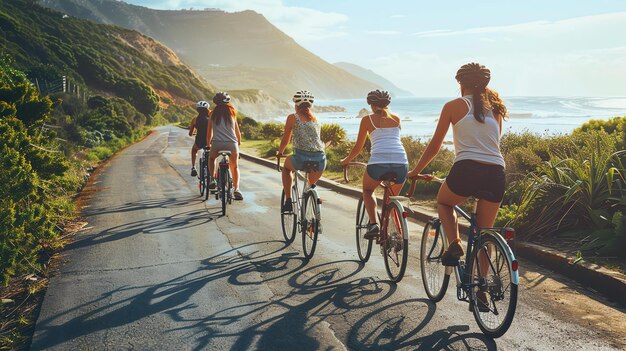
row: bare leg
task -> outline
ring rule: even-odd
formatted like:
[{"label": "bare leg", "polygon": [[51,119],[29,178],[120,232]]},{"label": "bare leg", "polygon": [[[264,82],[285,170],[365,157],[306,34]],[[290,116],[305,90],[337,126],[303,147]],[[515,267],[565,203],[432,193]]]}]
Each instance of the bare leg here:
[{"label": "bare leg", "polygon": [[194,143],[191,150],[191,159],[192,167],[195,167],[196,162],[196,158],[198,150],[199,150],[198,146]]},{"label": "bare leg", "polygon": [[365,206],[366,210],[368,214],[370,224],[374,224],[377,223],[376,206],[376,201],[374,193],[375,189],[380,185],[380,181],[375,180],[370,177],[365,170],[363,178],[363,199]]},{"label": "bare leg", "polygon": [[285,194],[285,197],[290,199],[292,195],[291,193],[293,180],[293,176],[292,173],[295,169],[291,161],[291,156],[286,158],[286,159],[284,164],[282,168],[282,181]]},{"label": "bare leg", "polygon": [[459,238],[459,232],[456,214],[453,207],[461,203],[466,200],[466,197],[459,196],[452,192],[444,181],[439,190],[437,197],[437,205],[439,217],[443,226],[444,231],[449,243],[451,243]]},{"label": "bare leg", "polygon": [[316,183],[321,177],[323,173],[323,170],[322,172],[318,172],[308,173],[308,179],[309,185],[311,185],[316,184]]},{"label": "bare leg", "polygon": [[[477,208],[477,225],[481,228],[488,228],[493,227],[500,205],[501,204],[484,200],[479,200]],[[480,273],[482,277],[488,275],[489,267],[489,263],[483,249],[478,253],[478,257],[480,268]],[[491,255],[491,247],[488,247],[487,254]]]},{"label": "bare leg", "polygon": [[217,153],[217,151],[211,151],[209,157],[209,166],[208,164],[209,169],[209,173],[211,176],[211,177],[215,178],[216,175],[215,170],[215,162],[218,156]]},{"label": "bare leg", "polygon": [[236,152],[232,152],[229,160],[230,162],[230,167],[232,175],[234,189],[238,189],[239,188],[239,184],[240,176],[238,164],[238,153]]}]

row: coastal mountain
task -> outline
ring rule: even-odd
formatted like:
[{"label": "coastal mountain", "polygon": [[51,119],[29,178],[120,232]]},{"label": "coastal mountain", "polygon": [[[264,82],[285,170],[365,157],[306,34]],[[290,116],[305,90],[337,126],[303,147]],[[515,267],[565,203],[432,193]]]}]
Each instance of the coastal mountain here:
[{"label": "coastal mountain", "polygon": [[203,77],[221,89],[231,90],[248,89],[260,89],[281,100],[289,100],[295,91],[303,89],[312,90],[318,98],[348,98],[361,97],[369,90],[376,88],[376,84],[356,76],[341,68],[327,62],[305,49],[259,14],[252,11],[229,13],[214,9],[169,11],[151,9],[115,0],[39,0],[44,5],[73,16],[136,30],[154,38],[168,46]]},{"label": "coastal mountain", "polygon": [[343,69],[356,76],[360,78],[374,83],[385,90],[389,91],[393,96],[413,96],[413,94],[407,90],[403,90],[387,79],[371,70],[360,66],[355,64],[344,62],[340,62],[333,64],[336,66]]},{"label": "coastal mountain", "polygon": [[[32,80],[40,82],[58,80],[64,75],[78,86],[86,87],[93,91],[126,99],[132,104],[139,104],[139,100],[146,98],[155,100],[155,94],[183,104],[190,102],[197,96],[206,96],[215,91],[214,87],[200,79],[193,71],[182,62],[174,52],[154,40],[135,31],[65,16],[58,12],[42,7],[29,0],[0,1],[0,54],[11,56],[18,68],[24,70]],[[143,95],[142,99],[132,94]]]}]

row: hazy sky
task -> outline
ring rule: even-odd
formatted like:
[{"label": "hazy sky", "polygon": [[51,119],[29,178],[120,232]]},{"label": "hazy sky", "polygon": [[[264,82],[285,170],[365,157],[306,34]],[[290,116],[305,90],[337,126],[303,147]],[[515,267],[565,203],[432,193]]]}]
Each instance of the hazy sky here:
[{"label": "hazy sky", "polygon": [[509,96],[536,96],[540,95],[563,96],[626,96],[626,0],[605,0],[583,1],[579,0],[471,1],[420,1],[318,0],[308,1],[276,0],[126,0],[132,3],[160,9],[201,8],[209,7],[232,11],[251,9],[261,13],[275,25],[317,55],[330,62],[345,61],[355,63],[371,69],[419,96],[448,96],[457,94],[458,88],[453,76],[458,66],[471,61],[481,62],[492,69],[492,87]]}]

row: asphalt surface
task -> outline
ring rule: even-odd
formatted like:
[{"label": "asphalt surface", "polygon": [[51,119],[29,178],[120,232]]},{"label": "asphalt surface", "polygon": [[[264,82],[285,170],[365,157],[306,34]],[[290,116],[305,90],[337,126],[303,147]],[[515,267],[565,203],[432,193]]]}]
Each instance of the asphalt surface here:
[{"label": "asphalt surface", "polygon": [[87,188],[83,214],[89,224],[63,252],[63,264],[51,281],[38,319],[31,349],[74,350],[409,350],[575,350],[626,349],[626,314],[617,306],[563,277],[521,260],[521,285],[517,312],[509,332],[495,341],[482,336],[466,304],[457,301],[452,283],[445,298],[436,305],[429,302],[423,290],[417,256],[422,226],[410,222],[410,255],[405,279],[397,285],[388,281],[381,254],[374,248],[370,261],[364,266],[357,262],[353,223],[357,200],[321,188],[322,204],[323,232],[314,258],[308,262],[302,258],[300,236],[289,246],[284,245],[280,224],[280,173],[265,167],[241,160],[244,200],[228,207],[226,217],[219,217],[220,206],[214,198],[206,203],[200,200],[195,179],[189,176],[189,150],[192,140],[178,127],[162,127],[145,140],[122,151],[107,163]]}]

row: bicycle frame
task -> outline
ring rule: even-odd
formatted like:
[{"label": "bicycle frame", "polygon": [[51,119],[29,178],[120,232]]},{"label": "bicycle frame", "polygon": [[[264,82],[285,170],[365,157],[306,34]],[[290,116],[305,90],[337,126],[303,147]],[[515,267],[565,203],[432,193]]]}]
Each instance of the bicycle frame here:
[{"label": "bicycle frame", "polygon": [[[308,182],[308,178],[309,172],[297,170],[291,172],[294,175],[293,186],[295,189],[295,194],[292,194],[292,197],[297,201],[294,201],[296,208],[293,212],[299,214],[297,225],[300,226],[305,217],[304,208],[302,204],[305,195],[309,192],[313,192],[315,201],[319,201],[319,197],[315,189],[310,186]],[[284,157],[286,158],[289,155],[282,155],[279,157],[277,157],[277,168],[280,172],[281,168],[280,163],[280,159]],[[298,179],[301,178],[304,182],[301,193],[300,192],[299,183]]]},{"label": "bicycle frame", "polygon": [[[506,255],[510,258],[511,262],[515,261],[514,255],[506,241],[499,233],[503,228],[478,228],[476,217],[477,204],[478,200],[474,198],[469,198],[472,203],[472,211],[469,215],[458,206],[454,206],[454,211],[460,216],[466,219],[470,224],[465,261],[460,261],[456,267],[446,267],[446,274],[451,274],[454,269],[457,286],[457,298],[463,301],[467,301],[467,293],[473,288],[482,285],[480,281],[476,283],[470,281],[473,267],[466,265],[473,261],[470,259],[475,246],[480,243],[482,230],[493,230],[495,238],[503,244],[502,246],[507,250]],[[519,276],[518,271],[509,267],[512,284],[519,285]],[[441,235],[445,243],[445,247],[447,247],[447,239],[440,223],[439,224],[440,230],[436,230],[436,235]],[[435,247],[433,246],[427,257],[431,257]],[[476,259],[476,263],[480,273],[480,262]],[[492,261],[488,260],[491,268],[495,270]],[[435,236],[435,242],[439,239]],[[465,293],[464,297],[461,292]]]}]

